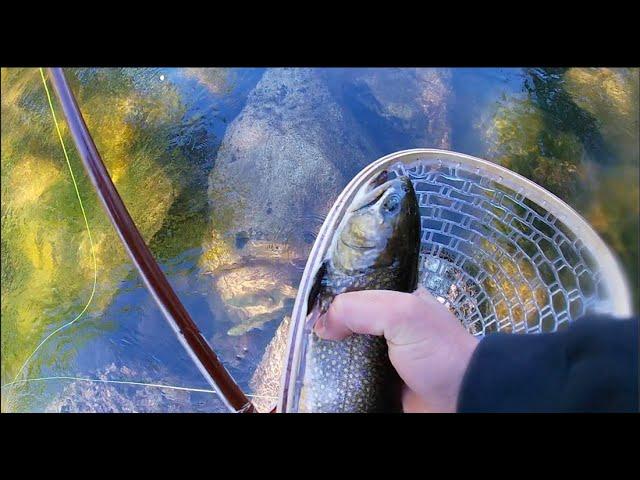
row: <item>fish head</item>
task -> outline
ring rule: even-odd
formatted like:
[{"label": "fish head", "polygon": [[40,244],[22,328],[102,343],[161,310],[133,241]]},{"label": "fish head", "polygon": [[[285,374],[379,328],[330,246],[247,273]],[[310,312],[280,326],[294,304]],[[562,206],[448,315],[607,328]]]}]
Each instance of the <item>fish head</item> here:
[{"label": "fish head", "polygon": [[389,180],[386,169],[360,189],[344,217],[336,237],[332,258],[333,266],[346,273],[355,273],[374,268],[388,267],[398,263],[401,267],[405,263],[409,264],[417,257],[420,241],[420,218],[416,195],[409,177],[402,176]]}]

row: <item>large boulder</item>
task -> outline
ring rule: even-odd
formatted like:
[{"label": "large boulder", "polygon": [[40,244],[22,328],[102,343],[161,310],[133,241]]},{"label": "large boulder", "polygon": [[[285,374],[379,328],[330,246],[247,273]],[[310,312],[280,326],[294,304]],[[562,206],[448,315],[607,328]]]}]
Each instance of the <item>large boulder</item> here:
[{"label": "large boulder", "polygon": [[229,333],[240,334],[273,319],[281,320],[294,298],[300,274],[317,229],[336,196],[349,179],[339,168],[345,163],[354,164],[359,170],[372,159],[373,145],[349,113],[344,111],[334,99],[321,75],[310,69],[274,69],[266,72],[249,97],[243,110],[229,127],[220,148],[210,180],[209,190],[212,228],[202,261],[203,270],[213,275],[214,302],[222,305],[232,326]]}]

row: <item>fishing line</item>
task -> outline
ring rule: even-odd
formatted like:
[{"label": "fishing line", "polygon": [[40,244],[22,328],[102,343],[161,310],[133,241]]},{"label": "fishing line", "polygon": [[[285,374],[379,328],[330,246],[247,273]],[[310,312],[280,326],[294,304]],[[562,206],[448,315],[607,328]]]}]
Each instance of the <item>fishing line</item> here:
[{"label": "fishing line", "polygon": [[[20,380],[15,380],[6,384],[1,386],[0,389],[14,384],[31,382],[36,381],[59,380],[70,380],[83,381],[97,383],[109,383],[130,385],[143,386],[193,392],[218,394],[215,390],[190,387],[185,387],[162,384],[154,384],[134,381],[114,380],[110,380],[64,376],[54,376],[50,377],[43,377]],[[253,397],[273,399],[279,398],[274,396],[254,395],[246,394],[247,397]]]},{"label": "fishing line", "polygon": [[50,93],[46,81],[45,75],[43,69],[39,68],[40,73],[46,94],[48,102],[59,140],[63,150],[66,161],[84,220],[89,239],[92,257],[93,257],[94,275],[92,291],[88,300],[82,311],[71,321],[59,327],[49,334],[35,349],[27,358],[16,375],[13,382],[3,385],[2,388],[15,383],[25,367],[33,356],[49,339],[62,330],[77,322],[86,311],[91,303],[95,294],[97,282],[97,263],[94,245],[87,217],[79,191],[75,176],[74,174],[55,113]]}]

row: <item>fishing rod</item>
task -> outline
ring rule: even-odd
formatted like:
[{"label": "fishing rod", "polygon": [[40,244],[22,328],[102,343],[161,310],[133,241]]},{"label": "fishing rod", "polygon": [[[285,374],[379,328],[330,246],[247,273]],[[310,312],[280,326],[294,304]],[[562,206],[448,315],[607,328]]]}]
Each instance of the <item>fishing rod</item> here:
[{"label": "fishing rod", "polygon": [[221,363],[195,324],[153,256],[136,226],[113,183],[89,132],[76,100],[70,88],[62,68],[47,68],[48,72],[83,164],[113,225],[145,284],[181,343],[208,382],[220,396],[225,405],[230,411],[240,413],[255,413],[256,409]]}]

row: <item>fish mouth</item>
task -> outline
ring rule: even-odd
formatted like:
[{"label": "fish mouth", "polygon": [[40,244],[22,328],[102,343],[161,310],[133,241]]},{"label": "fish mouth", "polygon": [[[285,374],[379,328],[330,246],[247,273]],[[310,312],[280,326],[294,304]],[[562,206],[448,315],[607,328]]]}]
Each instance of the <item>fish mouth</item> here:
[{"label": "fish mouth", "polygon": [[362,250],[368,250],[376,247],[376,245],[366,246],[358,246],[347,243],[344,239],[340,238],[340,241],[346,246],[350,248]]},{"label": "fish mouth", "polygon": [[388,181],[388,172],[385,170],[379,174],[365,186],[361,192],[356,197],[353,202],[350,212],[353,213],[371,206],[374,205],[391,189],[401,190],[406,192],[406,188],[404,186],[404,180],[401,178],[396,178]]},{"label": "fish mouth", "polygon": [[380,186],[387,182],[389,178],[389,175],[388,170],[382,170],[378,175],[371,180],[368,184],[370,189]]},{"label": "fish mouth", "polygon": [[377,194],[369,201],[365,201],[371,197],[368,194],[363,201],[359,202],[352,208],[351,212],[356,212],[367,208],[371,206],[376,204],[384,194],[386,190],[381,190],[375,193]]}]

